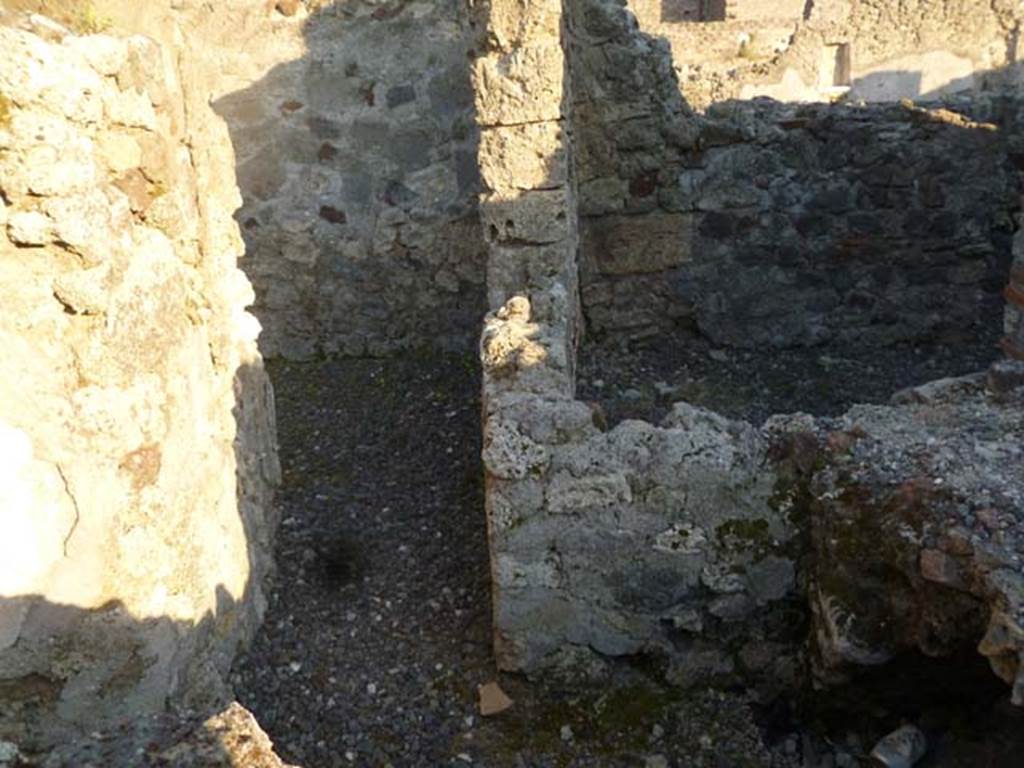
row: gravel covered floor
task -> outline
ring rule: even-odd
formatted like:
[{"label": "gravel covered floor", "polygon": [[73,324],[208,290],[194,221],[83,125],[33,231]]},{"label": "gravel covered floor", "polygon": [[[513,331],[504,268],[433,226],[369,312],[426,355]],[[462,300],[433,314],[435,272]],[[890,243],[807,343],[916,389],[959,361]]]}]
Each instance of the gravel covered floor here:
[{"label": "gravel covered floor", "polygon": [[[390,360],[358,359],[268,366],[275,386],[284,481],[278,497],[283,517],[277,548],[278,573],[271,587],[266,622],[249,652],[237,661],[232,678],[240,701],[254,713],[284,759],[309,768],[340,766],[536,766],[789,765],[784,738],[774,762],[742,694],[713,692],[682,698],[655,685],[643,671],[608,670],[622,690],[612,694],[606,686],[569,692],[565,681],[528,681],[496,674],[490,647],[489,580],[480,468],[479,377],[471,358],[431,354]],[[477,686],[496,679],[515,702],[510,711],[486,720],[478,715]]]},{"label": "gravel covered floor", "polygon": [[587,338],[578,356],[578,398],[600,403],[611,425],[630,418],[659,422],[679,399],[709,408],[732,418],[746,419],[758,425],[771,415],[801,411],[817,416],[839,416],[855,403],[885,403],[896,391],[944,377],[958,376],[982,370],[1002,355],[997,345],[1002,330],[994,320],[954,338],[940,339],[920,344],[902,343],[883,348],[858,348],[834,344],[808,348],[739,350],[714,348],[704,337],[684,330],[627,344],[609,340]]},{"label": "gravel covered floor", "polygon": [[449,754],[463,730],[464,705],[453,693],[453,687],[486,677],[489,661],[488,572],[479,461],[477,373],[460,359],[350,360],[269,366],[276,393],[283,480],[278,499],[283,514],[277,549],[278,568],[263,629],[249,653],[237,661],[235,685],[240,701],[254,712],[284,758],[308,766],[408,764],[408,755],[436,764]]},{"label": "gravel covered floor", "polygon": [[[278,497],[283,519],[277,545],[278,572],[270,588],[266,621],[250,650],[235,663],[233,682],[240,702],[252,711],[284,760],[309,768],[344,766],[486,766],[520,768],[610,767],[679,768],[830,768],[863,764],[882,723],[891,728],[895,711],[854,728],[852,718],[840,717],[838,730],[807,723],[811,731],[800,728],[790,713],[760,709],[746,691],[677,692],[657,685],[657,671],[637,660],[592,669],[597,685],[547,678],[532,681],[496,673],[490,647],[489,580],[480,464],[479,375],[472,357],[428,354],[385,360],[363,359],[270,364],[275,387],[284,481]],[[1020,721],[1016,711],[983,737],[977,729],[920,765],[931,768],[978,765],[1013,766]],[[513,699],[513,708],[495,717],[480,718],[476,686],[496,680]],[[606,388],[622,388],[628,380],[613,375],[658,373],[659,358],[653,353],[622,357],[630,365],[605,369]],[[756,391],[765,380],[743,381],[744,370],[717,381],[711,372],[729,369],[706,352],[705,392],[727,396],[708,382],[740,382]],[[876,696],[856,687],[842,694],[866,707]],[[771,411],[777,402],[741,394],[739,402],[763,403]],[[886,397],[894,381],[867,382]],[[584,375],[595,376],[593,354],[583,364]],[[747,366],[761,365],[765,359],[750,357]],[[925,362],[913,375],[933,369]]]}]

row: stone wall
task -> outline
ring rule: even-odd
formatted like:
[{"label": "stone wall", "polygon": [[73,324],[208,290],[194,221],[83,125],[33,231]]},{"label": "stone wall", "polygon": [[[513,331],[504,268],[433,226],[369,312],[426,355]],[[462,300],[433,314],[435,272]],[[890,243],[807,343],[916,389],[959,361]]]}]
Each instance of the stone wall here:
[{"label": "stone wall", "polygon": [[30,746],[67,740],[163,708],[168,700],[200,706],[225,696],[222,674],[260,619],[273,526],[270,490],[277,474],[272,395],[255,345],[259,324],[244,310],[254,297],[236,261],[243,247],[230,213],[239,205],[228,132],[206,104],[199,72],[169,49],[141,36],[76,35],[51,20],[0,11],[0,291],[5,309],[0,318],[0,457],[0,737]]},{"label": "stone wall", "polygon": [[1024,364],[1000,360],[986,374],[941,380],[896,395],[889,406],[855,406],[840,419],[818,420],[805,459],[816,466],[809,480],[808,523],[811,535],[807,586],[813,617],[812,660],[818,680],[832,683],[915,650],[932,659],[975,649],[988,660],[993,672],[1011,686],[1012,703],[1024,706],[1024,573],[1020,567],[1024,546],[1024,465],[1021,461],[1024,432]]},{"label": "stone wall", "polygon": [[[570,20],[560,19],[561,3],[555,0],[525,8],[513,2],[493,2],[489,21],[495,42],[530,36],[516,48],[498,42],[476,67],[478,113],[484,122],[480,159],[486,191],[480,204],[491,235],[488,284],[493,310],[485,323],[481,346],[484,375],[484,447],[497,657],[503,669],[531,670],[564,664],[582,665],[597,655],[653,654],[666,658],[670,678],[678,682],[731,678],[747,667],[764,666],[764,677],[792,676],[792,655],[776,652],[795,625],[784,609],[796,584],[795,564],[786,554],[794,535],[773,475],[763,468],[767,443],[751,428],[681,404],[663,427],[629,421],[606,433],[592,407],[574,399],[575,301],[574,167],[565,173],[575,135],[562,89],[532,87],[542,69],[545,83],[560,83],[564,62],[558,39],[581,21],[570,4]],[[529,91],[535,113],[523,115],[516,102]],[[529,162],[506,162],[508,157],[529,158]],[[526,140],[529,150],[512,152]]]},{"label": "stone wall", "polygon": [[[628,419],[609,430],[599,409],[573,398],[576,317],[574,201],[588,205],[585,176],[595,103],[603,100],[624,110],[618,128],[642,134],[651,113],[630,111],[660,97],[643,86],[650,71],[630,60],[614,33],[625,17],[619,3],[567,0],[561,20],[563,58],[556,47],[559,3],[523,5],[495,0],[490,6],[493,47],[478,61],[474,79],[483,129],[480,160],[486,190],[481,203],[490,236],[488,286],[492,308],[480,339],[484,379],[484,458],[497,658],[501,668],[529,672],[558,669],[589,675],[606,675],[609,659],[642,656],[674,684],[747,684],[766,694],[815,678],[827,684],[911,650],[941,655],[974,643],[1021,702],[1020,551],[1015,524],[1024,514],[1017,476],[1024,368],[1000,362],[989,375],[939,382],[900,394],[892,406],[856,407],[841,419],[816,419],[802,414],[772,417],[761,430],[680,401],[659,425]],[[557,82],[566,67],[571,99],[551,88],[534,101],[528,129],[517,121],[521,93],[538,93],[536,73],[546,69],[545,83]],[[596,58],[624,75],[580,92],[580,70]],[[920,111],[915,118],[929,124],[951,114]],[[580,57],[580,41],[596,42],[594,58]],[[637,217],[651,233],[658,214]]]},{"label": "stone wall", "polygon": [[[678,167],[664,167],[632,181],[634,189],[643,184],[654,210],[646,212],[632,199],[603,199],[592,210],[605,211],[620,203],[619,212],[584,217],[584,307],[592,328],[641,334],[677,322],[692,323],[716,344],[746,347],[804,345],[833,340],[868,345],[970,332],[999,310],[1001,288],[1007,274],[1021,183],[1019,172],[1007,162],[1009,146],[1019,132],[1020,100],[961,103],[955,112],[904,107],[807,107],[793,110],[769,103],[736,104],[701,131],[698,150],[682,153]],[[634,174],[635,152],[623,161],[627,176]],[[622,246],[640,240],[644,249]]]},{"label": "stone wall", "polygon": [[492,310],[485,320],[482,338],[484,462],[486,467],[488,535],[492,562],[492,597],[497,661],[503,668],[520,668],[535,657],[528,649],[531,593],[543,588],[543,582],[521,572],[544,570],[543,555],[531,545],[520,554],[511,504],[538,487],[531,480],[534,444],[520,432],[514,409],[533,406],[541,419],[572,394],[576,307],[575,264],[577,250],[566,102],[566,64],[561,45],[561,0],[547,0],[527,5],[508,0],[494,0],[482,8],[480,23],[489,31],[489,45],[474,62],[473,77],[481,136],[479,163],[484,189],[480,201],[488,238],[487,296]]},{"label": "stone wall", "polygon": [[1004,349],[1009,356],[1019,360],[1024,360],[1024,230],[1018,229],[1014,242],[1014,260],[1011,267],[1009,283],[1004,292],[1005,301],[1004,324],[1005,337],[1003,343]]},{"label": "stone wall", "polygon": [[694,114],[677,94],[665,44],[640,32],[616,2],[578,0],[586,10],[574,45],[581,221],[583,306],[590,330],[641,336],[679,324],[694,325],[716,344],[746,347],[808,345],[832,339],[871,345],[967,332],[999,311],[1022,181],[1008,158],[1016,152],[1023,101],[1011,92],[999,92],[929,110],[910,105],[794,106],[763,100],[717,104],[704,115]]},{"label": "stone wall", "polygon": [[195,83],[229,127],[243,205],[235,214],[245,242],[245,256],[240,264],[257,293],[253,311],[263,328],[259,343],[263,355],[305,359],[319,354],[380,355],[423,345],[471,349],[485,310],[483,249],[478,212],[477,134],[469,76],[470,61],[479,36],[464,0],[234,0],[212,3],[201,0],[92,0],[98,16],[112,28],[145,34],[177,49],[199,75]]},{"label": "stone wall", "polygon": [[379,354],[419,345],[470,346],[484,311],[482,240],[476,206],[479,189],[469,58],[478,39],[462,0],[371,2],[367,0],[338,0],[298,6],[291,17],[256,3],[234,12],[193,10],[189,17],[189,31],[203,37],[201,56],[221,73],[214,94],[214,109],[227,120],[238,160],[238,176],[244,204],[237,215],[246,243],[245,269],[256,289],[255,313],[266,329],[260,345],[265,354],[304,358],[316,353]]},{"label": "stone wall", "polygon": [[[644,32],[670,40],[682,91],[690,103],[701,109],[716,101],[766,95],[785,101],[820,101],[835,95],[833,85],[851,86],[851,97],[872,101],[894,101],[903,98],[931,98],[958,90],[982,88],[995,79],[1019,79],[1019,54],[1016,41],[1022,13],[1018,3],[977,0],[894,2],[890,0],[818,0],[804,8],[802,3],[747,4],[737,0],[735,12],[728,13],[728,21],[708,24],[682,23],[666,12],[666,0],[627,0]],[[829,47],[845,43],[849,67],[837,82],[834,69],[836,51]]]}]

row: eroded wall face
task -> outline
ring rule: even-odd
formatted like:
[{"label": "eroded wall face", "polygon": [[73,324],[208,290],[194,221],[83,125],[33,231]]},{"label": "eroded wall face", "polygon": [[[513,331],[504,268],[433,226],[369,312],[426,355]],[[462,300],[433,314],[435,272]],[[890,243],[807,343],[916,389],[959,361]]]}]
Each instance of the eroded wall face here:
[{"label": "eroded wall face", "polygon": [[332,2],[294,3],[295,13],[286,17],[264,2],[207,11],[199,4],[187,12],[188,33],[204,41],[193,50],[219,77],[213,87],[213,107],[228,123],[237,160],[237,172],[244,203],[237,215],[247,245],[243,268],[256,289],[255,313],[265,329],[260,342],[264,354],[300,358],[316,354],[382,354],[416,346],[471,347],[484,309],[482,238],[477,210],[479,176],[476,164],[477,136],[468,68],[478,34],[470,25],[468,5],[460,0],[429,2],[338,0]]},{"label": "eroded wall face", "polygon": [[[610,429],[592,405],[574,399],[572,375],[576,322],[573,279],[576,238],[562,220],[573,221],[578,178],[580,207],[588,205],[584,177],[595,110],[612,121],[615,131],[634,137],[652,124],[652,107],[663,110],[657,91],[640,87],[654,70],[643,66],[648,43],[641,38],[630,51],[615,31],[628,21],[619,2],[570,1],[542,6],[561,17],[563,62],[552,42],[555,24],[511,1],[491,4],[492,47],[478,63],[474,80],[485,132],[480,159],[486,190],[481,203],[490,236],[488,287],[492,306],[480,341],[484,378],[484,459],[497,659],[501,668],[525,671],[560,668],[586,675],[607,675],[609,659],[633,656],[655,659],[669,681],[678,685],[745,684],[768,694],[810,682],[835,683],[861,666],[882,664],[909,650],[941,655],[974,643],[1021,702],[1020,583],[1018,578],[1016,521],[1021,518],[1019,424],[1024,368],[1002,360],[991,372],[907,390],[889,406],[856,407],[839,419],[817,419],[801,414],[774,416],[760,429],[680,401],[659,425],[629,419]],[[540,61],[553,73],[568,69],[569,99],[546,90],[531,124],[552,141],[528,140],[504,107],[531,91]],[[616,63],[622,78],[579,90],[595,60]],[[954,115],[920,110],[913,119],[943,131]],[[635,243],[649,242],[658,213],[647,212],[632,237]],[[502,46],[507,29],[530,32],[515,48]],[[514,145],[529,162],[507,163],[503,149]],[[693,144],[693,134],[679,134],[672,141]],[[638,246],[635,258],[654,258]],[[635,302],[652,300],[638,290]]]},{"label": "eroded wall face", "polygon": [[1005,301],[1004,328],[1005,335],[1003,345],[1008,356],[1017,360],[1024,360],[1024,233],[1020,229],[1014,239],[1014,260],[1011,268],[1009,283],[1004,292]]},{"label": "eroded wall face", "polygon": [[717,344],[743,347],[804,345],[827,341],[873,345],[970,332],[998,322],[1022,180],[1012,162],[1023,102],[1014,93],[1001,91],[930,112],[912,105],[790,106],[764,101],[720,103],[701,116],[692,112],[675,89],[668,47],[637,29],[616,3],[579,0],[584,12],[573,47],[582,260],[581,281],[584,312],[592,332],[641,336],[680,326],[694,327]]},{"label": "eroded wall face", "polygon": [[[531,670],[555,666],[590,667],[603,656],[649,654],[663,657],[671,680],[681,683],[734,678],[744,665],[760,665],[766,678],[792,677],[794,666],[785,642],[798,625],[786,610],[796,583],[796,566],[788,553],[795,533],[772,471],[765,469],[767,442],[750,427],[681,405],[662,427],[632,421],[607,432],[590,406],[572,398],[576,331],[574,139],[574,114],[562,86],[565,38],[582,19],[555,0],[539,4],[491,3],[489,23],[495,45],[476,63],[477,111],[484,123],[480,160],[486,190],[480,204],[490,237],[488,287],[493,309],[485,322],[481,345],[484,380],[484,442],[496,655],[504,669]],[[529,92],[530,111],[518,103]]]},{"label": "eroded wall face", "polygon": [[231,214],[238,204],[228,134],[196,86],[203,76],[164,47],[145,37],[77,36],[52,23],[4,13],[0,18],[0,289],[4,307],[0,323],[0,613],[0,734],[24,746],[66,739],[161,709],[168,699],[203,704],[224,695],[223,675],[239,645],[254,630],[262,610],[261,579],[268,569],[273,521],[269,493],[277,474],[271,391],[256,348],[257,322],[245,312],[253,293],[235,261],[243,248]]},{"label": "eroded wall face", "polygon": [[[198,0],[94,0],[99,23],[151,36],[176,49],[197,75],[195,84],[228,126],[243,205],[235,212],[246,246],[241,266],[257,294],[253,310],[262,325],[259,347],[264,355],[300,359],[322,354],[379,355],[416,347],[472,348],[485,307],[483,246],[478,213],[477,133],[469,71],[480,31],[471,25],[470,5],[462,0],[288,0],[227,0],[215,4]],[[42,0],[17,0],[18,4],[38,6]],[[80,23],[81,17],[70,11],[66,20]]]}]

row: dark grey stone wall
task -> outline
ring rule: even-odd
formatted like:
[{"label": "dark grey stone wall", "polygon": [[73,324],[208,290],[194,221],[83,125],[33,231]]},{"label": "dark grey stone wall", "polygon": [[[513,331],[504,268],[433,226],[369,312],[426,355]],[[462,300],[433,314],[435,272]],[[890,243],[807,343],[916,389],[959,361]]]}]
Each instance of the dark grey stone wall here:
[{"label": "dark grey stone wall", "polygon": [[717,104],[704,115],[695,115],[679,96],[666,43],[639,33],[631,16],[612,0],[573,0],[577,9],[572,61],[580,189],[582,247],[581,282],[583,308],[591,333],[645,336],[682,324],[692,325],[717,344],[742,347],[807,345],[831,340],[870,345],[972,333],[978,323],[999,323],[1020,194],[1020,176],[1012,161],[1019,132],[1021,100],[1011,95],[986,94],[930,110],[913,105],[785,105],[766,100]]},{"label": "dark grey stone wall", "polygon": [[273,67],[257,83],[217,98],[215,107],[231,127],[244,206],[236,213],[247,244],[243,265],[256,290],[255,312],[264,327],[261,344],[264,354],[300,358],[316,354],[382,354],[418,345],[472,346],[484,311],[484,242],[477,212],[479,186],[476,159],[477,136],[469,71],[476,38],[466,3],[456,0],[424,3],[337,0],[309,4],[309,14],[254,23],[257,45],[273,46],[298,35],[305,55]]}]

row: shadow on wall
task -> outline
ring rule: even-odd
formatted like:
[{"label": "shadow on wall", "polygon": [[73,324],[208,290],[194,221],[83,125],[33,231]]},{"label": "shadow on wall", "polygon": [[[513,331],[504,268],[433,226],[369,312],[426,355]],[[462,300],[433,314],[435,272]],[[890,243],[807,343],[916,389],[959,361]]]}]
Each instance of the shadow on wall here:
[{"label": "shadow on wall", "polygon": [[732,20],[808,18],[814,0],[765,0],[660,0],[660,20],[665,23],[680,22],[711,22]]},{"label": "shadow on wall", "polygon": [[378,355],[425,344],[450,348],[471,348],[484,310],[484,261],[477,206],[479,183],[476,161],[477,139],[467,58],[478,35],[461,0],[432,2],[342,0],[310,6],[308,16],[275,23],[299,25],[308,50],[304,58],[275,66],[257,84],[218,99],[212,106],[229,124],[244,204],[237,214],[246,242],[246,257],[241,264],[257,291],[254,311],[264,328],[260,346],[264,355],[303,359],[315,354]]},{"label": "shadow on wall", "polygon": [[[44,233],[28,241],[0,228],[0,291],[6,307],[0,321],[0,554],[0,735],[26,751],[73,744],[96,731],[118,730],[174,704],[203,712],[231,697],[224,679],[239,644],[251,636],[262,614],[261,580],[269,568],[273,521],[269,486],[277,477],[271,392],[255,344],[255,323],[244,313],[247,287],[234,262],[243,245],[231,216],[234,187],[226,129],[207,108],[201,92],[181,87],[190,72],[166,47],[138,35],[71,36],[51,21],[10,11],[0,2],[0,65],[3,222],[8,214],[47,221]],[[113,140],[127,147],[114,158],[98,149]],[[51,765],[85,765],[94,761],[67,757]],[[138,765],[133,756],[100,764]],[[67,105],[92,103],[86,112]]]},{"label": "shadow on wall", "polygon": [[[0,598],[0,622],[7,626],[14,618],[25,624],[17,644],[3,650],[0,668],[0,740],[13,743],[26,758],[46,756],[53,765],[109,764],[129,765],[165,764],[156,758],[184,739],[191,741],[203,738],[201,722],[221,710],[234,697],[222,682],[236,649],[220,648],[207,663],[184,667],[180,662],[198,650],[199,646],[228,631],[250,599],[248,593],[237,603],[222,587],[217,593],[218,608],[197,624],[164,616],[135,618],[119,600],[91,609],[53,603],[38,594]],[[212,739],[208,749],[217,756],[228,757],[227,747]],[[193,688],[190,696],[180,697],[185,684]]]},{"label": "shadow on wall", "polygon": [[[235,373],[234,495],[245,547],[245,560],[223,567],[244,574],[244,587],[236,596],[222,583],[208,596],[202,586],[209,563],[198,552],[230,560],[231,539],[238,535],[199,517],[180,521],[179,540],[164,542],[164,559],[146,560],[145,551],[111,548],[108,537],[147,542],[146,536],[161,537],[160,525],[133,514],[141,501],[125,507],[115,490],[64,486],[65,504],[72,504],[75,516],[70,531],[53,530],[48,498],[40,495],[44,461],[18,449],[15,433],[0,420],[0,449],[5,457],[0,486],[0,525],[26,557],[12,561],[7,547],[0,580],[0,740],[12,742],[26,755],[49,754],[50,765],[144,764],[164,751],[184,739],[210,757],[229,754],[220,748],[220,733],[204,733],[200,723],[234,699],[225,681],[235,655],[261,621],[264,600],[260,582],[270,567],[270,537],[276,524],[259,490],[263,481],[277,472],[258,445],[265,428],[254,399],[269,396],[263,367],[244,363]],[[44,595],[19,592],[18,584],[39,582],[39,566],[49,567],[48,591],[70,594],[121,594],[168,607],[168,614],[136,615],[119,599],[108,599],[93,608],[53,602]],[[108,521],[99,519],[96,502],[113,507],[117,530],[97,530]],[[156,466],[148,482],[162,485],[163,475],[181,475],[177,468]],[[198,622],[179,617],[196,611],[196,603],[213,605]],[[146,562],[142,571],[122,562],[129,556]],[[63,558],[47,561],[55,543],[63,549]],[[209,462],[217,461],[212,445]]]},{"label": "shadow on wall", "polygon": [[[921,93],[922,74],[918,72],[906,71],[879,71],[856,79],[850,85],[849,98],[854,99],[863,99],[869,101],[892,101],[904,98],[918,98]],[[950,93],[963,89],[959,87],[951,87]]]},{"label": "shadow on wall", "polygon": [[[668,41],[641,32],[627,10],[583,15],[574,49],[573,67],[582,247],[581,296],[589,331],[638,338],[678,327],[694,328],[717,345],[751,348],[807,346],[832,341],[862,345],[950,339],[993,341],[1000,318],[1022,181],[1012,158],[1024,115],[1012,94],[955,103],[966,119],[930,121],[923,110],[896,104],[866,105],[784,104],[764,98],[719,102],[704,115],[695,114],[679,92]],[[1013,81],[1013,70],[980,75],[979,82]],[[611,3],[573,0],[585,8],[611,8]]]},{"label": "shadow on wall", "polygon": [[955,95],[966,95],[970,92],[981,92],[995,88],[1020,86],[1024,81],[1024,64],[1020,62],[993,70],[974,71],[970,61],[939,52],[924,55],[933,56],[935,66],[924,70],[889,69],[872,72],[857,78],[851,83],[849,99],[872,101],[897,101],[905,98],[932,101]]}]

